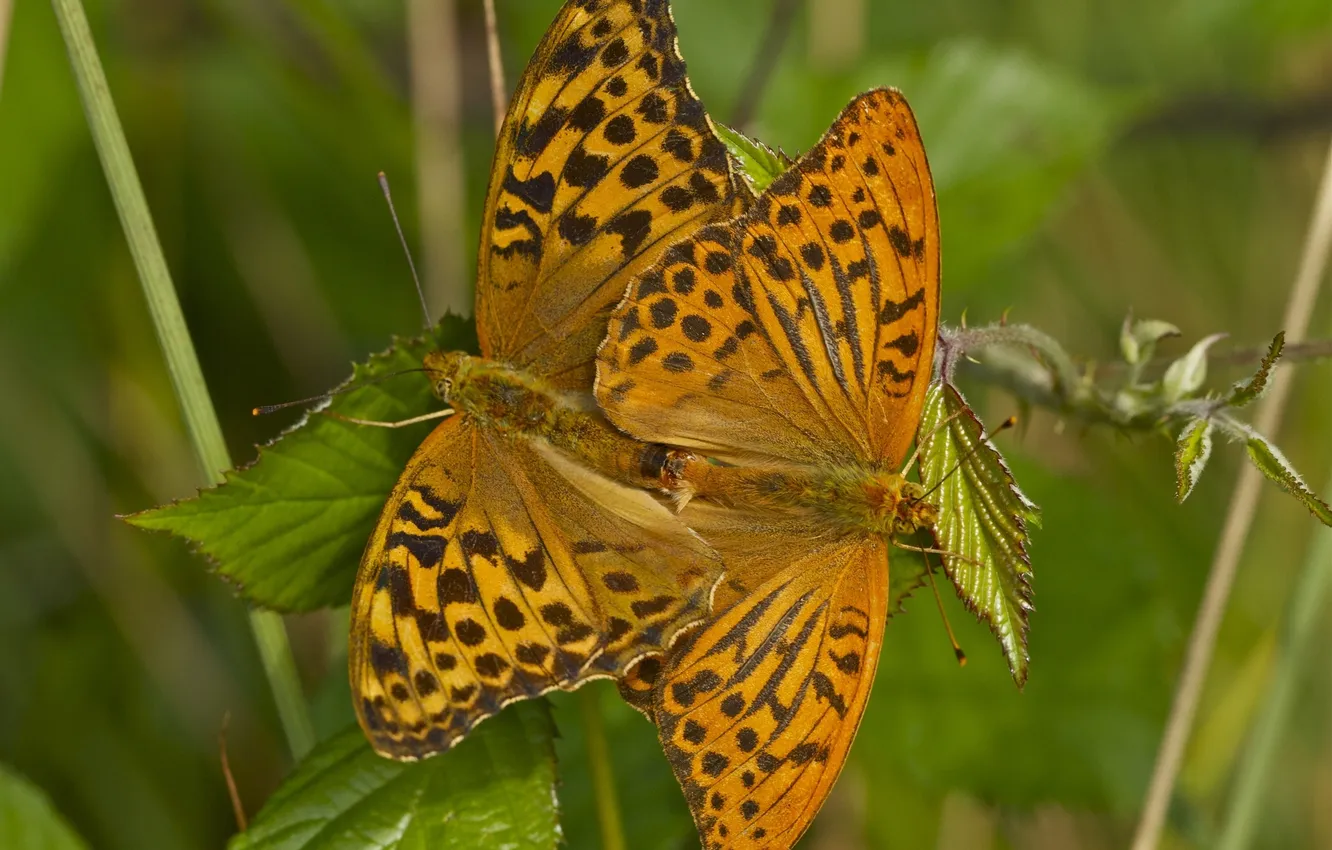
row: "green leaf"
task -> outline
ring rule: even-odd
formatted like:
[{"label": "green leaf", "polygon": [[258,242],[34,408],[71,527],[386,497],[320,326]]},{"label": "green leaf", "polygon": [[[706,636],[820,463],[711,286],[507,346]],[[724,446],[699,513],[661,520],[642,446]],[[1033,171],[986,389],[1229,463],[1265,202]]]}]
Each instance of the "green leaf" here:
[{"label": "green leaf", "polygon": [[718,123],[716,127],[720,136],[731,154],[740,164],[742,174],[755,195],[762,193],[772,181],[792,164],[789,158],[760,141],[751,138],[732,128]]},{"label": "green leaf", "polygon": [[[397,430],[353,424],[314,412],[276,441],[260,448],[257,462],[227,474],[224,484],[200,492],[199,496],[126,517],[131,524],[148,530],[167,531],[191,542],[251,603],[282,611],[304,611],[347,603],[363,549],[386,500],[412,453],[433,425],[429,422]],[[379,421],[402,420],[439,407],[424,376],[417,374],[392,378],[334,398],[327,408],[344,415]],[[405,370],[419,369],[422,356],[432,349],[476,349],[471,321],[449,316],[426,339],[396,340],[390,349],[355,367],[347,387]]]},{"label": "green leaf", "polygon": [[1303,503],[1306,508],[1318,519],[1326,525],[1332,526],[1332,508],[1310,490],[1301,477],[1276,446],[1252,429],[1248,429],[1249,433],[1246,439],[1246,448],[1250,459],[1261,472]]},{"label": "green leaf", "polygon": [[402,763],[375,755],[358,727],[352,727],[319,745],[274,793],[245,832],[232,839],[228,850],[347,850],[405,848],[555,848],[561,838],[555,792],[557,783],[553,744],[555,732],[547,704],[537,701],[515,704],[479,726],[456,748],[420,762]]},{"label": "green leaf", "polygon": [[999,453],[985,435],[983,427],[954,387],[936,382],[928,390],[919,433],[923,435],[921,481],[928,487],[935,487],[940,516],[934,532],[942,549],[956,555],[943,555],[945,570],[970,611],[988,624],[1000,643],[1014,680],[1021,686],[1026,680],[1028,661],[1027,630],[1031,599],[1032,568],[1026,551],[1027,521],[1038,521],[1038,509],[1021,492]]},{"label": "green leaf", "polygon": [[0,847],[28,850],[83,850],[87,845],[66,823],[42,791],[23,777],[0,764]]},{"label": "green leaf", "polygon": [[1207,372],[1207,353],[1211,346],[1227,335],[1223,333],[1217,333],[1208,336],[1199,341],[1184,355],[1171,363],[1162,379],[1163,397],[1168,404],[1197,393],[1205,381]]},{"label": "green leaf", "polygon": [[1181,503],[1189,496],[1210,457],[1213,425],[1207,419],[1197,418],[1187,424],[1177,440],[1175,461],[1177,478],[1177,498]]},{"label": "green leaf", "polygon": [[1281,356],[1284,346],[1284,330],[1274,337],[1257,371],[1247,381],[1235,383],[1226,400],[1227,405],[1238,408],[1248,404],[1260,397],[1265,390],[1271,372]]},{"label": "green leaf", "polygon": [[1156,343],[1161,339],[1180,335],[1180,330],[1172,324],[1159,320],[1135,320],[1127,316],[1121,330],[1120,344],[1122,353],[1127,363],[1134,365],[1144,363],[1152,358]]}]

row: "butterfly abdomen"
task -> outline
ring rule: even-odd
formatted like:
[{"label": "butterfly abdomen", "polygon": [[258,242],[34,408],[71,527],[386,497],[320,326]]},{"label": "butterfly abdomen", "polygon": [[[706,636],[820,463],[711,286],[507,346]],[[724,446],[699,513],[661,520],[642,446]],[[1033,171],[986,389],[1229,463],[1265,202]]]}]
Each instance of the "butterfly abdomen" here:
[{"label": "butterfly abdomen", "polygon": [[688,490],[690,498],[701,498],[719,505],[762,512],[778,511],[808,515],[812,525],[844,532],[875,534],[887,538],[908,534],[935,523],[938,509],[923,499],[924,489],[900,475],[859,467],[742,467],[718,466],[684,452],[685,458],[671,457],[676,465],[669,474],[663,469],[662,481],[675,491]]}]

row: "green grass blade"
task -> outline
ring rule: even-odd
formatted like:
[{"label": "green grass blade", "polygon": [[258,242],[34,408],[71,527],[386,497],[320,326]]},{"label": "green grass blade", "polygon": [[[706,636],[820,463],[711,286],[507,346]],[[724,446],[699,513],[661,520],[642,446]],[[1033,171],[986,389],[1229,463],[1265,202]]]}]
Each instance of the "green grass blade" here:
[{"label": "green grass blade", "polygon": [[[225,443],[167,267],[82,5],[78,0],[52,0],[65,42],[93,138],[130,249],[200,468],[210,483],[220,482],[223,471],[231,466]],[[299,758],[312,748],[315,738],[283,621],[274,613],[252,611],[249,617],[292,753]]]}]

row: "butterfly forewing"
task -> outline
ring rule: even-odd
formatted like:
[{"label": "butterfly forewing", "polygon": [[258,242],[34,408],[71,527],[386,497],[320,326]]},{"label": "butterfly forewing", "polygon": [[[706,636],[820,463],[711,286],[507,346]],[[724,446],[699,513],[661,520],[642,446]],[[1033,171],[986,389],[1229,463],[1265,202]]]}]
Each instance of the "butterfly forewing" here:
[{"label": "butterfly forewing", "polygon": [[804,832],[842,768],[868,696],[882,640],[887,575],[884,543],[876,540],[836,540],[811,546],[806,527],[769,528],[762,542],[739,540],[727,546],[725,530],[711,531],[709,519],[691,506],[692,520],[716,535],[730,570],[759,583],[748,589],[717,619],[684,642],[657,679],[654,704],[660,736],[706,846],[727,848],[789,846]]},{"label": "butterfly forewing", "polygon": [[899,462],[912,438],[930,370],[937,327],[938,245],[933,189],[916,125],[905,102],[896,91],[878,90],[861,95],[847,107],[817,146],[776,179],[749,212],[735,221],[711,226],[668,249],[658,264],[636,278],[613,316],[599,355],[597,397],[613,421],[636,436],[692,447],[727,459],[756,456],[821,463],[842,458]]},{"label": "butterfly forewing", "polygon": [[510,702],[599,676],[618,675],[647,652],[660,652],[679,631],[704,618],[719,565],[709,548],[645,493],[619,485],[543,449],[488,433],[463,416],[441,424],[419,448],[391,497],[362,563],[352,610],[351,674],[359,720],[378,752],[397,758],[419,758],[448,748],[478,722]]},{"label": "butterfly forewing", "polygon": [[733,214],[740,203],[726,150],[689,85],[676,44],[676,32],[666,0],[584,0],[567,4],[537,50],[522,79],[501,132],[484,215],[477,298],[478,328],[483,355],[530,368],[559,386],[582,389],[590,384],[594,352],[604,333],[604,315],[623,293],[624,280],[657,257],[663,247],[706,221]]}]

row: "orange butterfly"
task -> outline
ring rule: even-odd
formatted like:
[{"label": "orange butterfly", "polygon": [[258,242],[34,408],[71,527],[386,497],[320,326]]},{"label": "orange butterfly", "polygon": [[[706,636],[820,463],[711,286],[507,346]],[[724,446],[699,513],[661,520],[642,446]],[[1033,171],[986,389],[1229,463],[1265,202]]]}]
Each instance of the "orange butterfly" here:
[{"label": "orange butterfly", "polygon": [[680,516],[721,553],[728,568],[709,623],[668,655],[665,664],[650,659],[627,684],[650,685],[650,703],[664,747],[706,847],[790,846],[803,833],[824,801],[845,761],[868,697],[882,642],[888,595],[888,548],[893,539],[934,525],[938,511],[898,469],[915,436],[932,368],[939,304],[939,232],[933,186],[916,123],[903,97],[892,89],[857,96],[814,148],[772,183],[749,212],[730,222],[707,227],[672,247],[658,264],[638,276],[614,314],[598,357],[597,398],[612,421],[636,438],[684,447],[665,458],[660,478],[684,506]]},{"label": "orange butterfly", "polygon": [[644,460],[659,451],[618,434],[597,412],[589,395],[595,352],[609,313],[629,278],[660,258],[665,247],[709,222],[738,213],[740,201],[727,152],[687,82],[666,0],[566,3],[528,65],[501,130],[484,213],[476,312],[482,357],[436,352],[424,360],[437,395],[456,412],[424,440],[396,485],[363,557],[352,602],[350,676],[358,719],[377,752],[409,760],[446,749],[507,703],[602,676],[621,674],[636,660],[667,648],[679,632],[704,618],[722,565],[713,550],[645,491]]}]

